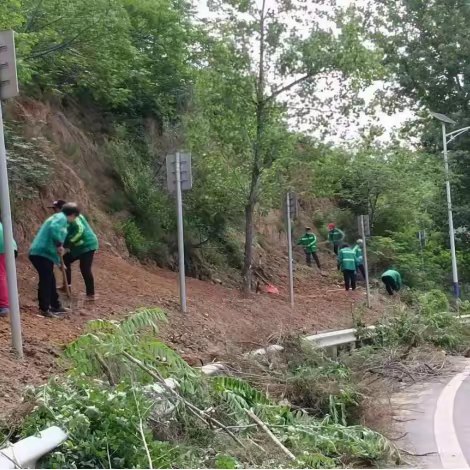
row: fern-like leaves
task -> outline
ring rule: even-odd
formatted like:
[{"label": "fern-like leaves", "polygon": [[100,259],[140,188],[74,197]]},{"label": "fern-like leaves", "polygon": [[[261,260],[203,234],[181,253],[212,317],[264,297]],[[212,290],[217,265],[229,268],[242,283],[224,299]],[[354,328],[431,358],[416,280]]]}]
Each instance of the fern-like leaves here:
[{"label": "fern-like leaves", "polygon": [[154,334],[158,334],[158,329],[157,322],[167,323],[167,317],[164,311],[159,308],[142,308],[129,315],[126,319],[121,322],[119,326],[121,333],[128,336],[138,334],[143,330],[150,327],[153,329]]},{"label": "fern-like leaves", "polygon": [[260,391],[253,388],[246,382],[234,377],[214,377],[213,382],[215,389],[220,395],[225,403],[238,421],[246,421],[247,417],[244,410],[253,408],[257,414],[263,415],[262,411],[264,407],[272,404],[266,395]]}]

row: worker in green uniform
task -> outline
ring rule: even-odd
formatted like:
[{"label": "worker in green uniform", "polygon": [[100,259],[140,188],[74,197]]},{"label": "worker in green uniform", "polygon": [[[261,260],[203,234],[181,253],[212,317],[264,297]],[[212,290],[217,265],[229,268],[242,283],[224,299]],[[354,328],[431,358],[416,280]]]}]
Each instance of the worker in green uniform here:
[{"label": "worker in green uniform", "polygon": [[335,227],[335,224],[331,223],[329,224],[328,225],[328,241],[333,244],[333,247],[335,255],[338,255],[339,249],[344,239],[344,232],[339,229]]},{"label": "worker in green uniform", "polygon": [[362,239],[357,239],[356,244],[353,248],[356,254],[357,262],[357,270],[361,272],[362,277],[365,281],[366,278],[364,264],[363,255],[362,251],[363,241]]},{"label": "worker in green uniform", "polygon": [[397,270],[389,269],[382,274],[381,278],[384,284],[389,295],[393,295],[395,290],[396,293],[401,289],[402,283],[401,276]]},{"label": "worker in green uniform", "polygon": [[68,225],[67,236],[65,242],[66,253],[64,256],[64,262],[66,269],[66,276],[69,287],[71,287],[72,274],[71,269],[71,264],[79,259],[80,262],[80,269],[86,288],[86,300],[91,301],[95,301],[95,296],[94,279],[92,271],[92,265],[95,251],[98,249],[98,240],[87,220],[81,213],[75,220]]},{"label": "worker in green uniform", "polygon": [[306,257],[306,263],[308,266],[312,266],[312,258],[314,259],[318,268],[321,269],[319,259],[317,253],[317,239],[315,235],[310,227],[306,227],[306,233],[302,237],[296,244],[303,246]]},{"label": "worker in green uniform", "polygon": [[63,245],[67,235],[67,228],[68,224],[73,222],[80,214],[78,207],[74,204],[65,204],[60,212],[53,215],[44,222],[32,243],[29,253],[29,259],[37,271],[39,276],[38,295],[39,306],[41,315],[51,318],[56,318],[61,317],[68,311],[61,305],[56,288],[56,282],[54,272],[54,265],[61,265],[61,257],[66,252]]},{"label": "worker in green uniform", "polygon": [[346,291],[349,291],[350,287],[354,290],[356,289],[356,277],[357,261],[356,252],[346,244],[343,244],[341,249],[338,254],[338,264],[343,274],[345,286]]}]

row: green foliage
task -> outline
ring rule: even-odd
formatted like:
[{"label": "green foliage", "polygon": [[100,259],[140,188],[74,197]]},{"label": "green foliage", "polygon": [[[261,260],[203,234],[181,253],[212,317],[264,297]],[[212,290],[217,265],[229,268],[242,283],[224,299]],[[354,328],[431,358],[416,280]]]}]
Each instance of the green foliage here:
[{"label": "green foliage", "polygon": [[223,455],[219,455],[218,457],[217,455],[215,462],[215,467],[213,468],[220,469],[235,469],[240,468],[240,466],[236,459],[234,457]]},{"label": "green foliage", "polygon": [[236,417],[237,422],[249,421],[244,410],[253,408],[258,410],[261,416],[264,416],[263,410],[263,406],[272,404],[265,394],[253,388],[246,382],[233,377],[216,377],[213,381],[213,385],[217,393],[226,404],[231,413]]},{"label": "green foliage", "polygon": [[457,317],[448,312],[449,306],[447,298],[441,291],[435,290],[427,293],[415,295],[413,309],[403,307],[397,313],[384,324],[380,325],[377,329],[376,342],[387,347],[402,346],[414,347],[429,344],[440,347],[452,353],[459,353],[468,349],[470,342],[470,336],[468,330],[464,328]]},{"label": "green foliage", "polygon": [[[69,433],[68,441],[40,461],[40,468],[148,468],[146,445],[154,468],[290,468],[283,455],[274,451],[266,453],[252,452],[252,438],[267,448],[273,444],[247,417],[246,410],[251,409],[261,418],[281,442],[297,456],[294,468],[332,468],[340,466],[372,466],[398,459],[397,451],[383,436],[362,426],[346,426],[346,415],[349,405],[345,391],[351,380],[351,373],[344,365],[322,358],[311,350],[297,357],[299,364],[305,358],[310,371],[293,366],[292,375],[299,377],[315,373],[314,363],[318,366],[317,383],[332,375],[340,382],[341,394],[331,394],[326,413],[314,416],[303,410],[295,410],[283,400],[282,404],[267,396],[262,390],[237,377],[206,377],[189,370],[176,353],[155,339],[158,332],[158,323],[167,319],[160,309],[142,309],[122,321],[94,320],[88,324],[87,333],[70,345],[65,352],[67,359],[72,359],[74,366],[67,377],[52,379],[49,384],[28,391],[25,399],[36,406],[26,418],[13,439],[34,434],[48,426],[59,425]],[[247,449],[234,446],[234,442],[218,430],[197,419],[177,397],[170,396],[176,407],[171,416],[162,415],[162,400],[167,400],[160,384],[148,384],[150,376],[126,360],[128,352],[152,370],[178,378],[176,391],[179,395],[231,428]],[[108,384],[100,379],[104,371],[83,368],[98,354],[114,377],[114,384]]]},{"label": "green foliage", "polygon": [[30,94],[48,93],[61,97],[67,96],[100,106],[118,113],[124,113],[131,117],[152,115],[163,121],[164,117],[174,117],[174,113],[180,104],[190,72],[187,62],[194,29],[189,25],[191,10],[185,2],[137,0],[45,0],[38,2],[34,0],[8,0],[0,11],[0,29],[14,29],[17,33],[16,37],[19,77],[23,88]]},{"label": "green foliage", "polygon": [[186,467],[188,460],[184,460],[185,450],[153,439],[147,420],[152,408],[152,403],[141,390],[127,383],[122,383],[112,390],[99,381],[90,381],[79,377],[70,378],[65,381],[53,381],[29,392],[26,398],[37,404],[34,412],[26,417],[21,433],[22,438],[33,435],[49,426],[58,425],[67,430],[70,436],[66,443],[42,459],[39,468],[111,468],[148,468],[148,462],[142,438],[138,431],[142,420],[146,442],[151,456],[154,468],[168,468],[174,465]]},{"label": "green foliage", "polygon": [[4,125],[5,140],[8,152],[8,160],[9,180],[15,195],[15,202],[20,203],[24,200],[32,199],[38,195],[40,190],[45,187],[55,170],[54,166],[55,164],[52,151],[47,140],[42,137],[30,137],[27,139],[22,135],[24,131],[20,123],[10,121]]},{"label": "green foliage", "polygon": [[[328,415],[333,423],[345,425],[353,423],[357,417],[357,409],[361,401],[362,397],[353,380],[349,369],[342,364],[320,357],[307,365],[301,366],[295,369],[288,381],[287,396],[291,402],[298,406],[309,409],[312,414],[321,417]],[[312,359],[316,356],[309,355]]]},{"label": "green foliage", "polygon": [[157,322],[166,322],[166,315],[160,308],[143,308],[132,314],[126,319],[119,323],[108,320],[94,320],[87,325],[87,332],[69,345],[64,354],[67,360],[71,361],[74,374],[103,375],[103,369],[99,359],[109,362],[109,367],[113,369],[119,376],[126,375],[129,364],[121,357],[124,351],[129,353],[138,359],[151,365],[160,371],[162,375],[166,377],[170,375],[179,376],[191,373],[191,369],[183,359],[163,342],[157,339],[158,329]]}]

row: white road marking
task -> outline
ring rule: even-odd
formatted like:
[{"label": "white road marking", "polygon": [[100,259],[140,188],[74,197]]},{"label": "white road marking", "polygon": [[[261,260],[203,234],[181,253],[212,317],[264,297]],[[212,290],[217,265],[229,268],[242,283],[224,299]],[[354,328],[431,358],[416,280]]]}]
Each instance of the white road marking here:
[{"label": "white road marking", "polygon": [[454,413],[454,404],[457,391],[464,381],[470,374],[470,366],[467,366],[463,372],[453,377],[445,387],[441,393],[437,402],[434,418],[434,434],[441,462],[444,469],[453,469],[457,468],[466,469],[470,468],[465,458],[458,440],[454,425],[453,415]]}]

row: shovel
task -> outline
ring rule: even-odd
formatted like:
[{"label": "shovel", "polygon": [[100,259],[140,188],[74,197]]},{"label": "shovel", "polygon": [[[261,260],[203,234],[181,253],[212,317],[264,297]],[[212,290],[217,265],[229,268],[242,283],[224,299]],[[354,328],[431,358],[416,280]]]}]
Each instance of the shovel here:
[{"label": "shovel", "polygon": [[60,268],[62,273],[63,279],[63,286],[64,284],[66,294],[69,299],[71,298],[71,294],[70,287],[67,281],[66,270],[63,258],[63,255],[60,255],[60,259],[61,263]]}]

